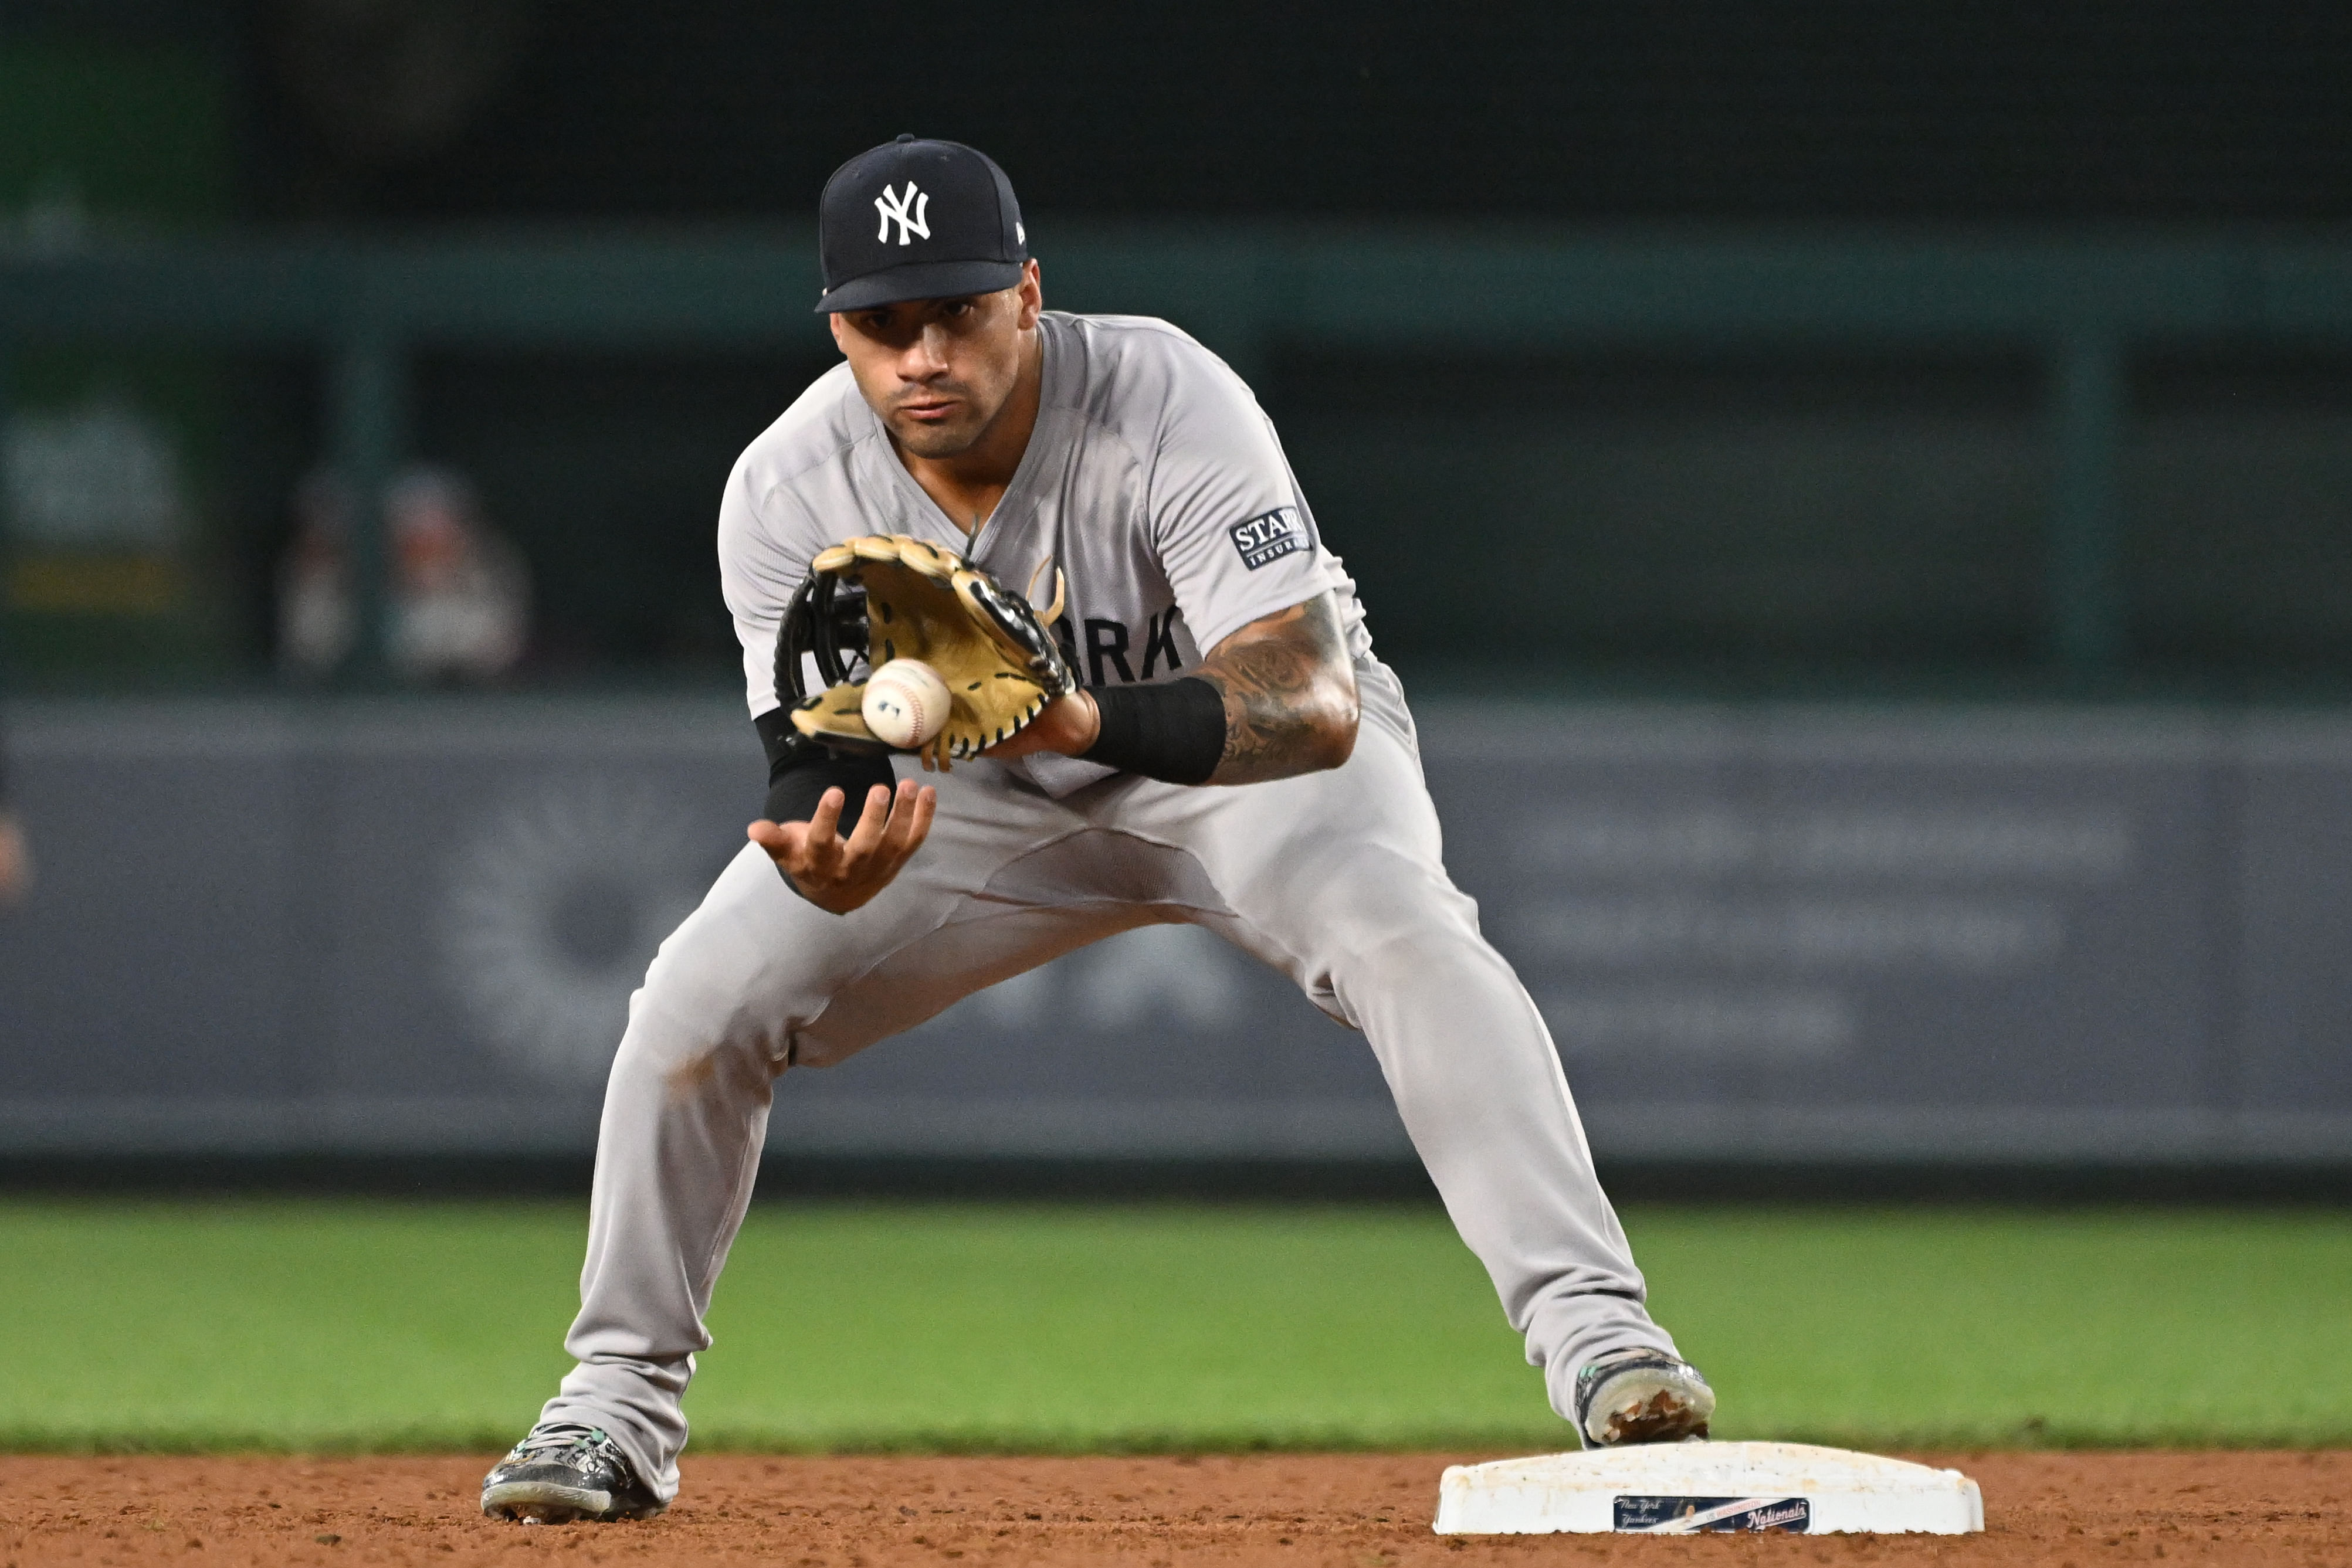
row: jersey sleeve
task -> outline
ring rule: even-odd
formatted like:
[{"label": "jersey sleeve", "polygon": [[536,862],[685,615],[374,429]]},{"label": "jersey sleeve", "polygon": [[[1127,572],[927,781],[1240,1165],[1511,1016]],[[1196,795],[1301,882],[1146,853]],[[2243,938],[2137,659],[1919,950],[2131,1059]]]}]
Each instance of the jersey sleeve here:
[{"label": "jersey sleeve", "polygon": [[815,533],[782,486],[763,486],[748,463],[731,473],[721,502],[718,535],[722,594],[742,647],[750,716],[756,718],[782,704],[775,679],[774,655],[781,622],[794,592],[806,576],[816,548],[811,541]]},{"label": "jersey sleeve", "polygon": [[1160,564],[1196,643],[1205,653],[1241,626],[1312,598],[1331,585],[1331,571],[1310,515],[1269,421],[1244,382],[1206,350],[1187,344],[1189,351],[1177,361],[1151,454],[1146,504]]}]

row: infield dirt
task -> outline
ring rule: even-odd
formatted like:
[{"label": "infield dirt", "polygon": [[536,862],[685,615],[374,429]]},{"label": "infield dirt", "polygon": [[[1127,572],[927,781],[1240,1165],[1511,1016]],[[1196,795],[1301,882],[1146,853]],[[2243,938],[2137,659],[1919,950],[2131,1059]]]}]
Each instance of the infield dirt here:
[{"label": "infield dirt", "polygon": [[149,1564],[767,1563],[800,1568],[886,1568],[950,1562],[1023,1565],[1258,1563],[1395,1568],[1409,1564],[1776,1563],[2092,1565],[2154,1560],[2205,1565],[2352,1563],[2352,1451],[1907,1454],[1966,1470],[1983,1487],[1989,1529],[1975,1537],[1711,1536],[1695,1539],[1437,1537],[1429,1529],[1443,1466],[1493,1455],[1280,1455],[1122,1458],[800,1458],[717,1455],[689,1458],[679,1504],[657,1521],[599,1526],[530,1527],[493,1523],[477,1512],[478,1482],[490,1458],[0,1458],[0,1568],[57,1563]]}]

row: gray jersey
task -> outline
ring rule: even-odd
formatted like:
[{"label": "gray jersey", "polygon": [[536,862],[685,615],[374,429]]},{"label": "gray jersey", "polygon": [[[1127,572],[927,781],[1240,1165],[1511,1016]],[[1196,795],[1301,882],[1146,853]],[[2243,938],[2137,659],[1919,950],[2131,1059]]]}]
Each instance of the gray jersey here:
[{"label": "gray jersey", "polygon": [[[969,538],[909,475],[844,363],[821,378],[743,453],[729,479],[719,518],[722,588],[743,645],[750,711],[755,717],[779,706],[772,663],[780,618],[819,550],[854,535],[904,533],[960,551],[1017,591],[1036,581],[1035,599],[1050,601],[1053,569],[1066,574],[1068,603],[1056,630],[1082,678],[1093,685],[1165,680],[1198,667],[1202,653],[1244,624],[1333,589],[1352,654],[1370,650],[1350,578],[1325,548],[1268,420],[1241,379],[1187,334],[1158,319],[1043,314],[1043,379],[1037,427],[1002,502]],[[1055,795],[1101,778],[1107,769],[1042,757],[1023,769]]]},{"label": "gray jersey", "polygon": [[1543,1019],[1449,879],[1402,687],[1370,653],[1349,580],[1321,542],[1272,431],[1241,381],[1181,332],[1148,319],[1046,316],[1040,422],[1006,496],[971,544],[907,473],[845,367],[827,374],[747,451],[731,476],[720,521],[725,590],[742,637],[753,716],[777,706],[772,662],[779,618],[818,550],[849,535],[903,532],[969,553],[1017,590],[1049,559],[1066,571],[1071,603],[1062,628],[1088,682],[1158,681],[1182,674],[1234,629],[1329,589],[1338,592],[1363,707],[1352,754],[1337,768],[1237,788],[1185,788],[1048,755],[935,774],[938,812],[929,837],[887,886],[848,915],[829,914],[790,891],[764,851],[747,843],[697,912],[663,946],[633,1004],[604,1104],[582,1312],[566,1343],[579,1363],[541,1418],[606,1430],[658,1497],[673,1494],[687,1429],[681,1405],[720,1265],[744,1211],[779,1073],[837,1062],[992,984],[1113,933],[1156,922],[1197,924],[1285,973],[1318,1009],[1364,1032],[1449,1212],[1488,1272],[1562,1414],[1575,1416],[1580,1370],[1612,1349],[1673,1349],[1643,1307],[1643,1284],[1601,1190]]}]

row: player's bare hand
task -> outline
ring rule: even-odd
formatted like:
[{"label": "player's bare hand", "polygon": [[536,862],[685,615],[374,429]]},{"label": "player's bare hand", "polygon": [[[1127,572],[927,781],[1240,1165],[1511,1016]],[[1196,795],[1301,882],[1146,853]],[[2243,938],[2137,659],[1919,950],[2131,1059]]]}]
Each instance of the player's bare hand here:
[{"label": "player's bare hand", "polygon": [[826,789],[807,822],[756,821],[747,829],[747,836],[761,846],[809,902],[837,915],[845,915],[870,901],[889,884],[928,835],[936,809],[937,789],[908,779],[898,781],[895,793],[880,784],[873,785],[856,829],[845,840],[837,830],[846,804],[844,789]]},{"label": "player's bare hand", "polygon": [[1100,713],[1092,694],[1082,689],[1047,704],[1036,717],[1009,739],[987,749],[981,755],[998,759],[1010,759],[1043,751],[1076,757],[1091,748],[1100,734]]}]

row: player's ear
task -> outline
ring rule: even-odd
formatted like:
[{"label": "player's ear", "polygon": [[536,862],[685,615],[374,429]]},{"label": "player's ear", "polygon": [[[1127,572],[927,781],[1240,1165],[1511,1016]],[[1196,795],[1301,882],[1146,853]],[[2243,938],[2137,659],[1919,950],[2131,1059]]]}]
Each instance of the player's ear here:
[{"label": "player's ear", "polygon": [[842,314],[837,311],[827,314],[828,325],[837,349],[846,357],[845,328]]},{"label": "player's ear", "polygon": [[1019,329],[1024,331],[1034,328],[1042,308],[1042,287],[1039,263],[1034,257],[1024,264],[1022,279],[1016,287],[1019,307],[1017,320]]}]

